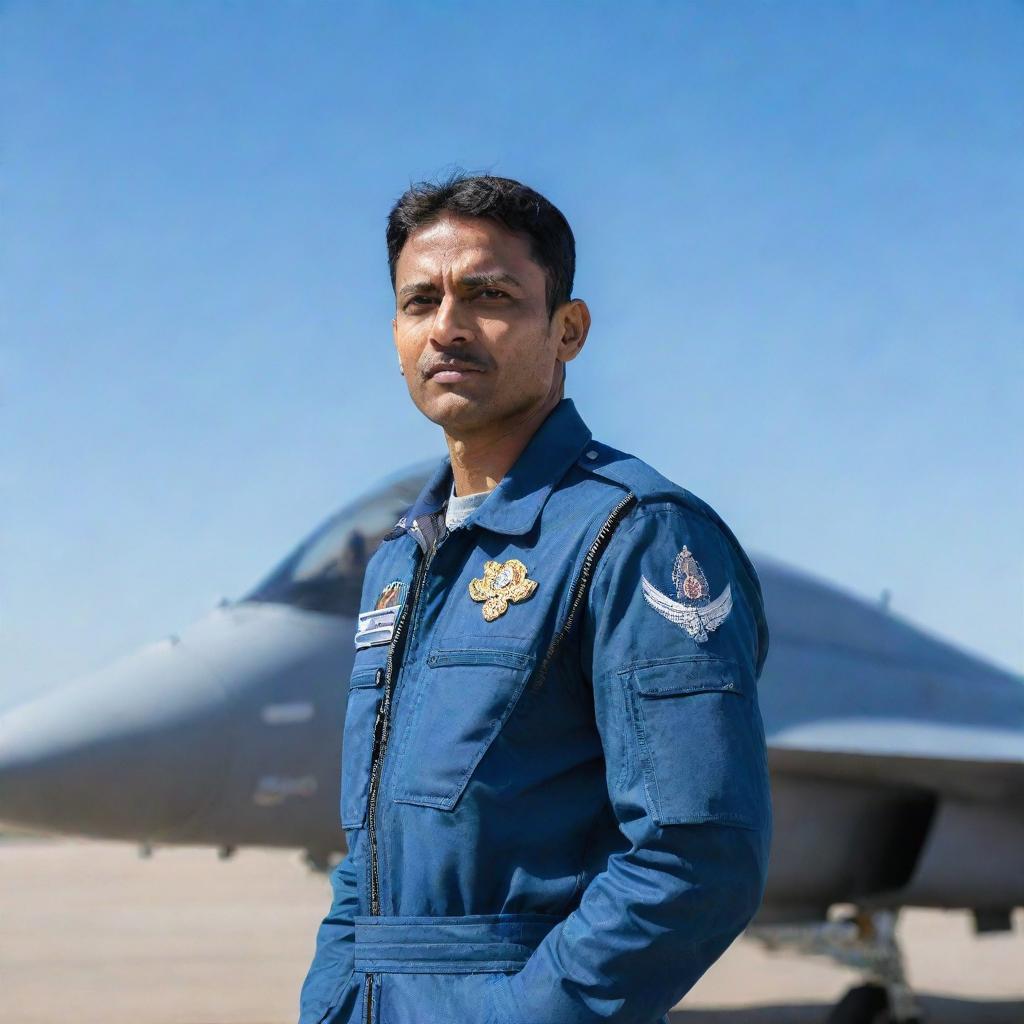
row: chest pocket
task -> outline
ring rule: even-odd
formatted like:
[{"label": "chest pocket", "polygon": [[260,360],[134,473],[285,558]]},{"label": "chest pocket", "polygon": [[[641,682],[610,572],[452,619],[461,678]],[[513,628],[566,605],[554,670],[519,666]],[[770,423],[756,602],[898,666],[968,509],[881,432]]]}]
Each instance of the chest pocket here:
[{"label": "chest pocket", "polygon": [[[510,715],[531,676],[536,656],[508,649],[482,647],[432,650],[427,658],[414,693],[396,767],[395,801],[444,810],[452,810],[476,767]],[[484,642],[493,644],[493,637]]]},{"label": "chest pocket", "polygon": [[349,684],[343,734],[340,812],[342,828],[353,829],[362,827],[365,821],[376,717],[383,695],[383,673],[388,649],[388,645],[379,645],[357,651]]}]

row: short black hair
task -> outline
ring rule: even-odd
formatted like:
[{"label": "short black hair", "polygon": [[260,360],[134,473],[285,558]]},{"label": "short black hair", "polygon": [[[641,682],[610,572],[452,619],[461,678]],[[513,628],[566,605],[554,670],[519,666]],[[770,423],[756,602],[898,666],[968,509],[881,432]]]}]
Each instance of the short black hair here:
[{"label": "short black hair", "polygon": [[445,213],[490,219],[510,230],[529,236],[533,260],[544,269],[547,279],[546,295],[549,318],[559,305],[571,298],[575,267],[575,245],[573,233],[564,215],[546,198],[531,188],[513,179],[487,175],[470,176],[460,171],[440,181],[422,181],[411,185],[396,202],[389,213],[386,234],[390,275],[393,288],[396,284],[396,268],[399,256],[410,234],[416,230],[429,224]]}]

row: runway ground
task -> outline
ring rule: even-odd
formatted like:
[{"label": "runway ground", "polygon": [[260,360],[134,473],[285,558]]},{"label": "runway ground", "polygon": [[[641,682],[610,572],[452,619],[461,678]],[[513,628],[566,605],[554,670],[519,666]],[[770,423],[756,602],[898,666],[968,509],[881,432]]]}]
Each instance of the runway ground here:
[{"label": "runway ground", "polygon": [[[312,954],[314,932],[330,901],[327,877],[308,871],[297,853],[244,849],[229,861],[218,860],[213,850],[160,848],[147,860],[127,844],[25,838],[0,842],[0,1024],[294,1024],[298,990]],[[931,1024],[1022,1024],[1024,1020],[1024,916],[1018,916],[1016,933],[974,937],[966,914],[912,910],[900,922],[911,980],[920,993]],[[740,939],[691,992],[672,1019],[679,1024],[811,1024],[822,1020],[828,1008],[857,978],[826,961],[763,953],[755,943]]]}]

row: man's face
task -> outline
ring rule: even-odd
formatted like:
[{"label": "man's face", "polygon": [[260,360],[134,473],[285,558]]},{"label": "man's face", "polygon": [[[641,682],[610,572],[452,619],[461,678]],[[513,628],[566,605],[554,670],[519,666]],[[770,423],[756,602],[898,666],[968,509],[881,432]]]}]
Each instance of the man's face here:
[{"label": "man's face", "polygon": [[545,272],[532,258],[528,238],[487,219],[445,215],[409,235],[396,264],[396,313],[392,328],[398,356],[412,399],[424,415],[454,436],[472,434],[538,408],[560,388],[562,370],[558,362],[573,358],[583,341],[573,344],[573,324],[566,331],[566,310],[571,320],[580,316],[569,303],[548,317]]}]

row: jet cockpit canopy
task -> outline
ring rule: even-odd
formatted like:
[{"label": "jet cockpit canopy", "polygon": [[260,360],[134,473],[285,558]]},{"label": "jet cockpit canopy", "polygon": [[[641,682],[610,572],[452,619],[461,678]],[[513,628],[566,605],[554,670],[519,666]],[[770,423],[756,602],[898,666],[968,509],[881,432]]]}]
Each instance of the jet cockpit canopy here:
[{"label": "jet cockpit canopy", "polygon": [[363,575],[369,559],[384,535],[390,531],[416,498],[437,462],[429,462],[391,478],[377,489],[333,515],[295,548],[270,574],[241,600],[248,601],[288,604],[302,609],[355,618],[358,613]]}]

